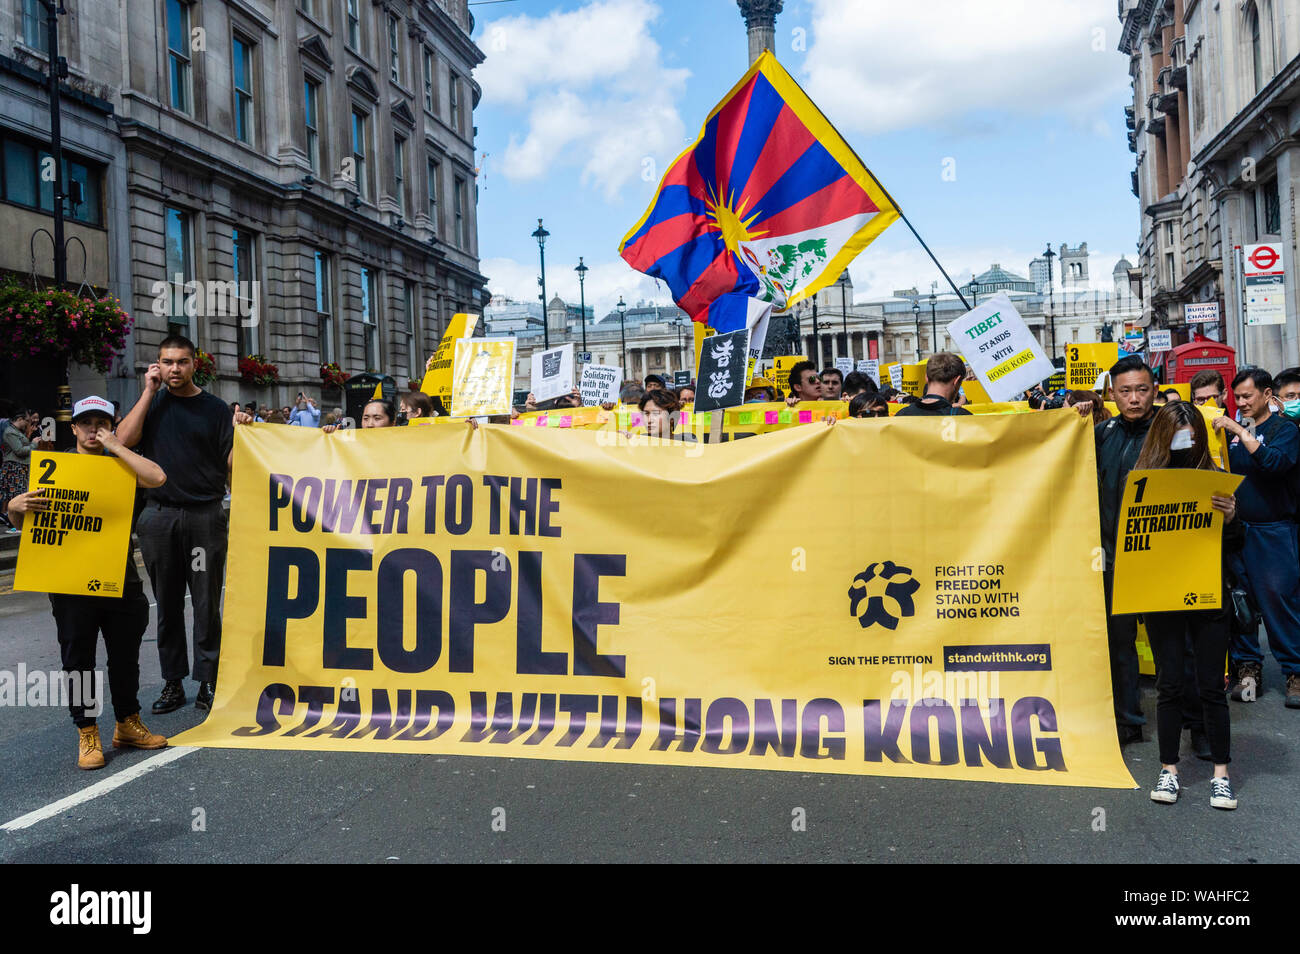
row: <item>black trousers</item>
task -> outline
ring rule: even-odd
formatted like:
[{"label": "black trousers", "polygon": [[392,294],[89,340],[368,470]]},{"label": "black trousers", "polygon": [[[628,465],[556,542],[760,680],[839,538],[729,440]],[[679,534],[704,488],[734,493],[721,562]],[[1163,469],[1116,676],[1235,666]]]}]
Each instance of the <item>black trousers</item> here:
[{"label": "black trousers", "polygon": [[[98,637],[102,631],[106,648],[109,691],[116,719],[119,723],[139,712],[139,654],[142,638],[148,623],[149,607],[140,585],[127,583],[122,597],[116,598],[58,594],[49,594],[60,645],[63,671],[80,680],[80,693],[70,686],[69,710],[75,724],[82,728],[95,724],[97,719],[87,714],[87,688],[94,686]],[[101,707],[103,700],[96,698],[94,704]]]},{"label": "black trousers", "polygon": [[1114,569],[1106,569],[1103,577],[1107,616],[1107,630],[1110,659],[1114,710],[1117,724],[1121,726],[1142,726],[1147,721],[1141,709],[1139,682],[1139,659],[1136,647],[1136,616],[1129,614],[1115,615],[1110,613],[1113,591]]},{"label": "black trousers", "polygon": [[216,682],[221,635],[220,603],[227,549],[228,516],[218,501],[184,508],[148,502],[137,520],[136,531],[157,604],[158,620],[158,649],[164,681],[183,680],[190,672],[183,604],[187,588],[191,596],[194,622],[193,639],[194,658],[193,679],[202,682]]},{"label": "black trousers", "polygon": [[1224,667],[1230,641],[1229,616],[1218,612],[1195,611],[1147,614],[1145,620],[1156,668],[1157,708],[1157,737],[1161,764],[1177,764],[1182,726],[1186,676],[1186,645],[1191,642],[1195,663],[1195,685],[1200,700],[1203,723],[1215,765],[1230,763],[1230,716],[1223,681]]}]

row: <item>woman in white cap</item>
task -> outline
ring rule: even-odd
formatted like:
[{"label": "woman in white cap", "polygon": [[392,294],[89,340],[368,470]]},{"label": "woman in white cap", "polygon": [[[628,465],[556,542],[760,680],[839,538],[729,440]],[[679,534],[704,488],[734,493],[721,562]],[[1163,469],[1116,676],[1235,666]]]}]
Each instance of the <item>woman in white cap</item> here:
[{"label": "woman in white cap", "polygon": [[[63,671],[82,681],[83,689],[91,686],[95,670],[98,636],[102,631],[106,647],[109,690],[116,720],[112,746],[151,749],[166,747],[167,739],[148,730],[139,718],[139,652],[150,611],[128,544],[123,590],[121,597],[49,594],[61,651]],[[72,426],[78,454],[111,454],[132,471],[139,487],[159,487],[167,480],[160,466],[126,448],[112,432],[114,405],[94,395],[74,404]],[[97,770],[106,764],[96,721],[85,707],[87,692],[69,694],[80,704],[69,707],[79,733],[78,767]],[[26,513],[50,511],[51,500],[44,489],[18,495],[8,503],[8,519],[21,529]]]}]

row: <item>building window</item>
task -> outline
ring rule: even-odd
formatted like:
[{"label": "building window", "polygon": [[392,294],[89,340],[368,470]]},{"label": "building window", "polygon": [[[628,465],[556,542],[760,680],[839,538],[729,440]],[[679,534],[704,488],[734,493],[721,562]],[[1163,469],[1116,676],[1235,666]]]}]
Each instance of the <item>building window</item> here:
[{"label": "building window", "polygon": [[1278,180],[1274,179],[1262,187],[1264,233],[1272,235],[1281,235],[1281,228],[1280,197],[1279,193]]},{"label": "building window", "polygon": [[439,199],[439,185],[441,170],[440,163],[430,158],[427,162],[427,189],[428,211],[431,228],[435,237],[442,239],[442,232],[440,220]]},{"label": "building window", "polygon": [[434,60],[432,51],[427,48],[422,48],[423,81],[424,93],[424,108],[431,113],[435,111],[434,86]]},{"label": "building window", "polygon": [[[53,182],[41,178],[41,170],[44,163],[52,157],[49,152],[17,140],[6,140],[3,144],[3,166],[0,180],[4,186],[0,193],[6,201],[53,213]],[[103,223],[101,199],[102,169],[71,158],[65,153],[62,166],[62,182],[69,197],[65,202],[65,215],[73,220],[100,227]],[[80,189],[79,202],[76,196],[78,185]]]},{"label": "building window", "polygon": [[419,323],[416,307],[416,285],[409,281],[404,283],[403,301],[404,315],[404,327],[406,338],[408,361],[408,377],[413,381],[421,379],[424,369],[424,363],[421,358],[419,346]]},{"label": "building window", "polygon": [[191,67],[189,43],[190,31],[190,7],[179,0],[167,0],[166,7],[170,94],[172,108],[187,113],[193,113]]},{"label": "building window", "polygon": [[234,310],[238,323],[238,338],[241,356],[260,353],[258,341],[258,323],[256,310],[257,296],[255,266],[255,237],[245,229],[234,229],[232,233],[233,255],[233,267],[238,305]]},{"label": "building window", "polygon": [[367,174],[366,163],[368,136],[368,115],[354,108],[352,116],[352,148],[354,164],[354,173],[359,195],[368,201],[371,197],[369,179]]},{"label": "building window", "polygon": [[458,248],[467,249],[464,207],[465,203],[466,181],[460,177],[455,177],[454,206],[455,238]]},{"label": "building window", "polygon": [[185,310],[185,285],[193,279],[193,253],[190,214],[183,210],[167,207],[164,214],[165,266],[166,271],[165,280],[170,284],[170,306],[168,316],[168,332],[191,337],[190,319]]},{"label": "building window", "polygon": [[304,13],[314,18],[318,18],[319,14],[318,5],[319,0],[298,0],[298,8]]},{"label": "building window", "polygon": [[375,277],[372,269],[361,267],[361,314],[365,370],[378,371],[378,346],[377,305],[375,290]]},{"label": "building window", "polygon": [[347,33],[347,45],[356,52],[362,52],[362,39],[359,12],[359,6],[360,0],[347,0],[346,5]]},{"label": "building window", "polygon": [[461,124],[459,87],[460,83],[457,73],[451,72],[449,80],[449,92],[450,122],[452,129],[458,133],[462,133]]},{"label": "building window", "polygon": [[399,20],[391,14],[388,18],[388,42],[390,62],[390,76],[393,83],[401,83],[400,42],[400,27]]},{"label": "building window", "polygon": [[328,254],[318,250],[315,254],[315,298],[320,362],[324,364],[334,362],[334,351],[332,309],[333,292],[331,266]]},{"label": "building window", "polygon": [[22,0],[22,40],[25,45],[42,53],[48,55],[48,36],[46,28],[46,16],[39,0]]},{"label": "building window", "polygon": [[1254,92],[1258,93],[1264,85],[1264,73],[1263,50],[1261,38],[1261,25],[1258,7],[1255,3],[1251,3],[1246,11],[1247,23],[1247,31],[1250,37],[1251,51],[1251,59],[1253,67]]},{"label": "building window", "polygon": [[406,211],[405,190],[406,167],[405,156],[406,141],[400,136],[394,136],[394,191],[399,213],[405,215]]},{"label": "building window", "polygon": [[252,47],[248,42],[237,36],[232,41],[232,64],[234,95],[235,136],[240,141],[250,145],[254,143],[253,86],[253,66]]},{"label": "building window", "polygon": [[315,82],[310,79],[304,79],[304,118],[306,134],[306,151],[312,173],[319,174],[320,169],[319,136],[318,121],[319,83]]},{"label": "building window", "polygon": [[1177,286],[1177,277],[1175,271],[1175,256],[1171,251],[1165,254],[1165,262],[1168,279],[1168,288],[1172,289]]}]

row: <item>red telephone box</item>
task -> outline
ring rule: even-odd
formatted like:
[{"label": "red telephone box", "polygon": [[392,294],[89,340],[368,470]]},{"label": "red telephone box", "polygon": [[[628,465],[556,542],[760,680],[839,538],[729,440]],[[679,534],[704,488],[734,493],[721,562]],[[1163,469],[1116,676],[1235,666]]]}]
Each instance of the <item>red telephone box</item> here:
[{"label": "red telephone box", "polygon": [[1225,344],[1209,340],[1199,340],[1180,345],[1170,351],[1166,363],[1168,378],[1171,383],[1189,383],[1197,373],[1207,370],[1217,371],[1223,378],[1227,392],[1226,400],[1228,413],[1235,416],[1236,410],[1231,383],[1236,374],[1235,349]]}]

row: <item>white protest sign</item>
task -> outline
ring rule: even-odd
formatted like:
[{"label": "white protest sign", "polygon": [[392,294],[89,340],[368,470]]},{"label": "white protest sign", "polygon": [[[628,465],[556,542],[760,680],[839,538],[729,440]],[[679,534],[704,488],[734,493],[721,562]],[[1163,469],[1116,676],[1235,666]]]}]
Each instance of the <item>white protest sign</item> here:
[{"label": "white protest sign", "polygon": [[835,359],[834,363],[834,367],[841,372],[841,377],[847,377],[854,369],[854,362],[852,358],[846,357],[840,357]]},{"label": "white protest sign", "polygon": [[582,406],[589,407],[617,401],[623,376],[622,367],[598,365],[585,365],[582,372],[580,388]]},{"label": "white protest sign", "polygon": [[856,364],[856,370],[867,375],[876,383],[877,387],[880,387],[879,368],[879,359],[865,359],[859,360]]},{"label": "white protest sign", "polygon": [[889,370],[891,386],[894,390],[902,390],[903,370],[901,363],[895,363],[890,366]]},{"label": "white protest sign", "polygon": [[574,345],[569,343],[547,350],[533,352],[531,360],[531,388],[535,401],[539,403],[570,393],[574,383]]},{"label": "white protest sign", "polygon": [[949,324],[946,329],[994,403],[1015,400],[1021,393],[1051,376],[1056,370],[1005,293],[999,293]]}]

